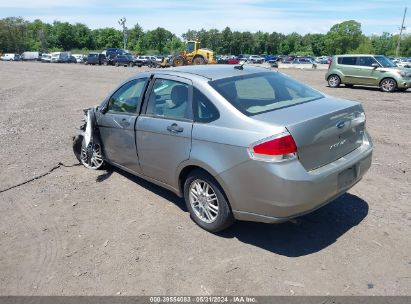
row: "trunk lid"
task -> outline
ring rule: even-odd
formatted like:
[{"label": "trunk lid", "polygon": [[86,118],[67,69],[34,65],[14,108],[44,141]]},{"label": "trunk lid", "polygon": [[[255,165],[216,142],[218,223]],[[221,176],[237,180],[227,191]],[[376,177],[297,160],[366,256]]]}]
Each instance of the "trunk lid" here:
[{"label": "trunk lid", "polygon": [[301,163],[307,171],[312,170],[330,163],[338,159],[362,145],[365,128],[365,115],[361,105],[356,102],[329,97],[325,97],[317,100],[253,116],[254,119],[280,126],[285,126],[293,137],[297,147],[298,157]]}]

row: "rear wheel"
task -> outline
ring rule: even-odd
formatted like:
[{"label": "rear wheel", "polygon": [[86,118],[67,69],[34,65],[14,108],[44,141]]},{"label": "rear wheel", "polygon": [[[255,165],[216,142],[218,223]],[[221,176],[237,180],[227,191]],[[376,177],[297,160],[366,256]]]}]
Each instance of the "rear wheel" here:
[{"label": "rear wheel", "polygon": [[199,226],[208,231],[213,232],[218,232],[230,226],[235,221],[228,203],[220,187],[213,177],[201,170],[195,170],[189,174],[184,184],[184,198],[191,217]]},{"label": "rear wheel", "polygon": [[337,75],[330,75],[328,78],[328,83],[331,88],[335,88],[339,87],[340,83],[341,85],[341,80],[339,76]]},{"label": "rear wheel", "polygon": [[198,56],[194,58],[193,61],[193,65],[201,65],[205,64],[205,61],[203,57],[199,56]]},{"label": "rear wheel", "polygon": [[384,78],[380,83],[380,87],[382,91],[387,92],[394,92],[397,88],[397,84],[395,80],[391,78]]}]

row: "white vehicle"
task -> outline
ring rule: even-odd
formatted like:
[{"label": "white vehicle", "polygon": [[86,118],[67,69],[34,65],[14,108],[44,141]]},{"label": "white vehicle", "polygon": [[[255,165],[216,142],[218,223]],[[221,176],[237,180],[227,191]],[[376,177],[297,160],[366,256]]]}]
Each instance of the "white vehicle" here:
[{"label": "white vehicle", "polygon": [[4,54],[4,55],[0,57],[0,60],[5,61],[12,61],[17,60],[17,54],[11,53],[8,53]]},{"label": "white vehicle", "polygon": [[76,62],[79,63],[83,63],[83,55],[81,54],[72,54],[72,56],[76,58]]},{"label": "white vehicle", "polygon": [[50,63],[51,61],[51,56],[52,58],[51,54],[43,53],[41,59],[42,62]]},{"label": "white vehicle", "polygon": [[67,62],[69,57],[70,57],[70,52],[53,52],[55,53],[51,53],[51,62],[54,63],[62,63]]},{"label": "white vehicle", "polygon": [[257,55],[250,55],[248,59],[249,62],[254,63],[263,63],[265,60],[266,59],[262,57]]},{"label": "white vehicle", "polygon": [[22,55],[22,59],[23,61],[34,60],[39,60],[41,58],[41,54],[40,56],[39,52],[23,52]]}]

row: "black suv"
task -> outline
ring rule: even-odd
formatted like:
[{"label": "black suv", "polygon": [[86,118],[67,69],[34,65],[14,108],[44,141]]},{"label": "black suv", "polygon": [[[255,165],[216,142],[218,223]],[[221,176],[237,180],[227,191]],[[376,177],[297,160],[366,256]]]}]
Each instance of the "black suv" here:
[{"label": "black suv", "polygon": [[105,50],[101,53],[104,54],[106,57],[106,61],[105,65],[113,65],[116,63],[112,61],[116,56],[121,55],[125,55],[126,53],[123,49],[113,48],[109,48]]},{"label": "black suv", "polygon": [[103,54],[94,53],[90,53],[84,61],[84,64],[87,65],[97,65],[95,64],[102,65],[106,60],[106,56]]},{"label": "black suv", "polygon": [[118,55],[111,59],[112,64],[118,67],[119,66],[128,66],[133,67],[134,65],[134,60],[132,56],[130,55]]}]

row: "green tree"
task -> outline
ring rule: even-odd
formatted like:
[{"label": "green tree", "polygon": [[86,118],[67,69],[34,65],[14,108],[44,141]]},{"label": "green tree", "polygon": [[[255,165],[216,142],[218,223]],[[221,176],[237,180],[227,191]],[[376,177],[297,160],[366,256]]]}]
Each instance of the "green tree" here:
[{"label": "green tree", "polygon": [[358,48],[362,40],[361,24],[353,20],[344,21],[344,22],[333,25],[329,31],[326,35],[325,40],[326,46],[329,54],[341,54],[346,53],[350,50],[353,50]]},{"label": "green tree", "polygon": [[147,32],[147,38],[149,43],[149,47],[155,49],[160,53],[163,53],[165,47],[167,43],[169,43],[175,35],[173,34],[169,31],[163,28],[159,27],[154,30],[150,31]]},{"label": "green tree", "polygon": [[95,47],[97,49],[101,49],[115,47],[119,48],[122,47],[123,43],[123,32],[113,28],[104,28],[102,29],[97,29],[92,31],[93,37],[94,35]]},{"label": "green tree", "polygon": [[233,36],[233,34],[230,28],[228,27],[227,27],[222,31],[221,36],[221,43],[222,47],[221,52],[224,54],[232,54]]}]

